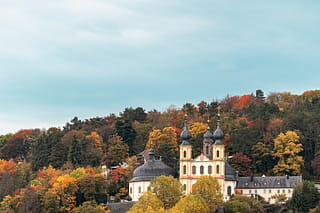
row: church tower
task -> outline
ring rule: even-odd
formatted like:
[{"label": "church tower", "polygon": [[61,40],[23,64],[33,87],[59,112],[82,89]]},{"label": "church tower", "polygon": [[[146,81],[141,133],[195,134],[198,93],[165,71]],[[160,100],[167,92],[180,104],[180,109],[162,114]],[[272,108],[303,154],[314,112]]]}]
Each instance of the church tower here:
[{"label": "church tower", "polygon": [[210,128],[208,125],[206,133],[204,134],[203,147],[203,152],[204,154],[207,158],[212,159],[212,149],[213,139],[213,135],[210,130]]},{"label": "church tower", "polygon": [[[192,147],[190,144],[191,135],[189,131],[188,130],[188,126],[186,117],[185,116],[184,127],[184,128],[180,135],[182,142],[180,145],[180,179],[184,189],[184,191],[189,192],[191,188],[191,183],[189,178],[187,178],[191,176],[191,171],[192,151]],[[188,189],[187,191],[187,187],[188,185]]]},{"label": "church tower", "polygon": [[212,157],[214,165],[214,173],[215,175],[222,187],[222,193],[224,190],[224,185],[225,163],[224,158],[225,148],[223,143],[222,142],[223,137],[224,139],[224,134],[220,126],[220,111],[221,107],[219,105],[218,110],[218,114],[217,127],[213,135],[215,142],[212,146],[212,153],[213,153]]}]

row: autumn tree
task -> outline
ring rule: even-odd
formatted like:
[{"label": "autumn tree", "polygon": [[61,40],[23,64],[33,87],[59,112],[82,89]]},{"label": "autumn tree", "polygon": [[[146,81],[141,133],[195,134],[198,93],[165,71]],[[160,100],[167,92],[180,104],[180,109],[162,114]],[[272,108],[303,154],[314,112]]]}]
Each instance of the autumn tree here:
[{"label": "autumn tree", "polygon": [[189,194],[181,199],[179,201],[173,208],[168,211],[171,213],[208,213],[210,212],[205,201],[202,197]]},{"label": "autumn tree", "polygon": [[164,206],[161,200],[155,195],[150,191],[148,189],[147,191],[143,193],[143,194],[139,199],[137,203],[127,212],[130,213],[146,212],[148,208],[150,208],[154,211],[158,211],[162,208],[164,207]]},{"label": "autumn tree", "polygon": [[87,201],[82,204],[82,205],[75,208],[74,208],[72,212],[75,213],[85,213],[83,212],[88,213],[110,213],[110,211],[105,209],[105,207],[98,205],[96,203],[88,201]]},{"label": "autumn tree", "polygon": [[151,143],[153,146],[154,151],[155,149],[155,153],[157,153],[160,146],[160,144],[162,144],[166,143],[171,145],[171,146],[174,150],[178,149],[178,147],[176,139],[176,133],[173,127],[165,127],[162,131],[158,129],[153,130],[149,135],[149,139],[146,145],[146,150],[150,149]]},{"label": "autumn tree", "polygon": [[256,166],[256,172],[262,174],[269,174],[273,167],[274,167],[275,163],[273,156],[273,146],[270,145],[265,142],[258,142],[257,144],[252,147],[253,153],[253,159]]},{"label": "autumn tree", "polygon": [[190,129],[189,130],[192,136],[194,137],[201,134],[201,135],[205,133],[207,129],[207,126],[209,126],[205,124],[200,122],[195,122],[190,125]]},{"label": "autumn tree", "polygon": [[181,182],[171,176],[159,176],[161,177],[157,177],[152,180],[151,179],[150,186],[147,188],[161,200],[163,204],[165,209],[171,208],[173,206],[177,203],[182,195],[182,187]]},{"label": "autumn tree", "polygon": [[236,153],[232,155],[231,161],[230,163],[232,167],[236,169],[239,173],[240,176],[248,176],[252,175],[252,166],[251,164],[252,160],[247,156],[242,153]]},{"label": "autumn tree", "polygon": [[198,179],[196,183],[192,185],[192,190],[191,194],[193,195],[202,197],[206,203],[210,211],[211,212],[215,212],[219,204],[223,202],[223,195],[221,192],[221,186],[217,180],[217,179],[211,176],[203,176]]},{"label": "autumn tree", "polygon": [[104,160],[109,167],[118,165],[118,164],[123,162],[127,159],[128,155],[129,148],[127,144],[124,143],[121,137],[117,135],[114,135],[109,138],[109,143],[106,154],[104,158]]},{"label": "autumn tree", "polygon": [[124,120],[128,120],[132,122],[136,121],[140,122],[144,122],[146,119],[147,115],[142,107],[138,107],[135,109],[134,110],[131,106],[130,108],[125,108],[124,112],[122,113],[120,113],[120,115]]},{"label": "autumn tree", "polygon": [[302,151],[302,146],[299,142],[299,138],[300,138],[295,132],[291,131],[287,131],[285,134],[281,133],[274,141],[274,154],[279,160],[277,165],[273,168],[273,172],[277,175],[299,175],[301,172],[301,166],[302,168],[304,162],[303,161],[302,157],[297,155]]},{"label": "autumn tree", "polygon": [[263,204],[259,201],[254,198],[245,196],[236,195],[232,197],[231,198],[231,199],[224,204],[225,210],[226,213],[250,213],[262,213],[264,212],[263,208]]}]

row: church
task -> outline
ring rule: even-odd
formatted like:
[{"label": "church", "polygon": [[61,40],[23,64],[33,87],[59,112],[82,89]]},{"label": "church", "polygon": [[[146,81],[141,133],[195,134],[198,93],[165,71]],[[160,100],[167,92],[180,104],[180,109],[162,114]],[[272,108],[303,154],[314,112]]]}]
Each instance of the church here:
[{"label": "church", "polygon": [[[181,139],[179,165],[179,179],[186,194],[190,193],[192,189],[192,185],[202,176],[212,176],[216,178],[221,186],[221,191],[224,201],[228,201],[233,194],[241,194],[245,196],[260,197],[270,203],[276,203],[272,195],[281,194],[285,194],[288,200],[292,197],[293,190],[302,180],[302,176],[286,176],[238,177],[238,172],[228,163],[225,151],[225,147],[222,142],[224,134],[220,126],[220,113],[218,111],[217,128],[212,134],[209,126],[204,136],[202,153],[193,159],[192,154],[192,146],[190,143],[191,135],[188,129],[187,118],[184,122],[184,128],[180,135]],[[163,163],[161,159],[156,160],[154,156],[154,151],[151,146],[149,153],[149,159],[142,165],[135,169],[133,176],[129,183],[129,194],[133,201],[137,201],[142,194],[147,190],[151,180],[156,177],[163,175],[170,176],[175,176],[175,171]]]},{"label": "church", "polygon": [[216,177],[221,186],[221,192],[223,195],[225,201],[229,199],[231,195],[235,193],[236,184],[238,179],[238,174],[236,170],[230,166],[225,157],[225,149],[224,145],[222,141],[224,134],[220,126],[220,114],[218,114],[217,128],[212,135],[209,127],[208,126],[207,131],[204,135],[203,145],[203,149],[202,154],[193,159],[192,156],[192,147],[189,142],[191,135],[188,130],[187,121],[185,118],[184,128],[181,134],[181,138],[182,142],[180,146],[180,172],[179,178],[182,185],[184,189],[187,194],[191,192],[192,186],[201,176],[207,175]]}]

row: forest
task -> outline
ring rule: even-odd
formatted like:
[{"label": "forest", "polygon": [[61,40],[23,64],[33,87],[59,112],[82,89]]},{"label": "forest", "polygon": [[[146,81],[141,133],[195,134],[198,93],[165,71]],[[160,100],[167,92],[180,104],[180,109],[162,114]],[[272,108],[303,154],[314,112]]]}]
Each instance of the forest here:
[{"label": "forest", "polygon": [[[193,147],[193,156],[199,155],[202,150],[203,135],[209,126],[212,131],[216,130],[218,107],[221,106],[221,127],[225,135],[223,142],[226,148],[229,163],[238,170],[240,176],[283,175],[302,175],[304,180],[318,181],[320,177],[320,90],[309,90],[299,95],[288,92],[274,92],[265,97],[260,89],[254,93],[235,96],[227,96],[221,100],[203,101],[196,103],[186,103],[181,107],[171,106],[164,111],[153,110],[147,111],[141,107],[127,107],[119,115],[111,114],[104,117],[98,117],[81,120],[75,117],[61,128],[53,127],[46,129],[24,129],[14,133],[5,134],[0,136],[0,212],[82,212],[86,209],[92,209],[98,212],[109,212],[103,205],[112,196],[117,201],[128,198],[128,182],[131,178],[133,170],[142,162],[141,157],[142,152],[149,149],[152,143],[157,158],[161,158],[166,164],[178,170],[180,136],[185,116],[188,120],[189,130],[192,135],[191,143]],[[107,178],[101,175],[101,165],[107,165],[108,168],[117,166]],[[118,166],[125,163],[127,167]]]}]

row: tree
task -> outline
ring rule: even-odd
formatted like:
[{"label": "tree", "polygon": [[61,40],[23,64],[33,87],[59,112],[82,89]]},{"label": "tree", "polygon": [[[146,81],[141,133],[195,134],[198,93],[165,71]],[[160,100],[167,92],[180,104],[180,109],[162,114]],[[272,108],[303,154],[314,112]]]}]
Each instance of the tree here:
[{"label": "tree", "polygon": [[192,136],[194,137],[201,134],[201,135],[205,133],[207,129],[207,125],[200,122],[195,122],[190,125],[190,130],[189,130]]},{"label": "tree", "polygon": [[144,122],[146,119],[147,115],[142,107],[138,107],[135,109],[134,110],[131,106],[130,108],[125,108],[124,112],[120,114],[121,116],[124,120],[128,120],[132,122],[136,121],[140,122]]},{"label": "tree", "polygon": [[271,171],[275,164],[273,156],[273,146],[264,142],[258,142],[257,144],[252,147],[253,153],[252,157],[253,155],[254,162],[256,166],[256,172],[260,173],[261,174],[266,174],[271,173],[268,171]]},{"label": "tree", "polygon": [[152,180],[151,179],[150,185],[148,189],[153,193],[161,200],[163,204],[165,209],[171,208],[173,206],[177,203],[182,195],[182,187],[181,182],[171,176],[159,176],[161,177],[157,177]]},{"label": "tree", "polygon": [[38,140],[32,148],[31,153],[32,153],[31,158],[32,169],[35,171],[45,166],[48,166],[48,162],[49,150],[47,141],[44,135],[41,135]]},{"label": "tree", "polygon": [[179,200],[179,201],[173,208],[169,210],[169,212],[174,213],[208,213],[210,212],[208,207],[207,206],[205,201],[202,197],[198,196],[190,195],[190,194],[185,197]]},{"label": "tree", "polygon": [[221,186],[217,180],[217,179],[211,176],[203,176],[198,179],[196,183],[192,185],[192,195],[198,196],[202,197],[205,201],[210,211],[211,212],[215,212],[219,204],[223,202],[223,195],[221,192]]},{"label": "tree", "polygon": [[109,145],[104,159],[106,163],[109,167],[118,165],[123,162],[127,159],[129,155],[128,154],[129,149],[128,145],[123,142],[121,137],[117,135],[114,135],[109,138]]},{"label": "tree", "polygon": [[252,175],[252,170],[251,162],[252,160],[248,157],[242,153],[236,153],[232,155],[231,161],[230,163],[232,167],[236,169],[239,173],[240,176],[248,176]]},{"label": "tree", "polygon": [[27,187],[24,191],[21,199],[20,202],[19,212],[28,213],[40,213],[41,211],[41,205],[40,200],[35,190],[30,187]]},{"label": "tree", "polygon": [[152,127],[149,123],[145,124],[144,123],[140,123],[138,124],[133,126],[137,134],[137,135],[133,144],[133,149],[135,153],[139,153],[143,151],[145,147],[149,137],[149,133],[152,131]]},{"label": "tree", "polygon": [[147,191],[143,193],[143,194],[139,199],[137,203],[128,211],[128,213],[132,213],[145,212],[150,208],[154,211],[158,211],[164,207],[164,206],[160,199],[150,191],[148,189]]},{"label": "tree", "polygon": [[263,213],[263,204],[254,198],[245,196],[236,195],[232,197],[231,198],[231,199],[224,204],[225,210],[226,213]]},{"label": "tree", "polygon": [[74,208],[72,212],[75,213],[85,213],[83,212],[88,213],[110,213],[110,211],[105,209],[103,206],[99,206],[92,202],[88,201],[86,203],[85,201],[82,205],[75,208]]},{"label": "tree", "polygon": [[10,140],[10,137],[14,134],[11,133],[9,133],[5,135],[0,135],[0,149],[7,144],[8,140],[9,138]]},{"label": "tree", "polygon": [[129,154],[130,156],[137,153],[134,153],[133,143],[135,139],[137,133],[136,132],[132,125],[132,124],[133,123],[128,120],[123,121],[119,120],[115,123],[116,130],[118,134],[129,147]]},{"label": "tree", "polygon": [[289,206],[289,208],[295,211],[302,212],[309,212],[310,209],[314,208],[318,205],[319,199],[319,193],[314,185],[314,183],[310,181],[303,181],[303,182],[299,184],[295,187],[293,192],[292,197],[288,202]]},{"label": "tree", "polygon": [[59,202],[57,198],[57,193],[52,191],[48,191],[45,193],[44,200],[44,212],[49,213],[59,213]]},{"label": "tree", "polygon": [[281,133],[279,135],[274,141],[274,147],[275,157],[279,158],[278,164],[273,168],[274,173],[277,175],[296,175],[300,174],[301,170],[301,166],[302,167],[304,162],[301,156],[297,156],[302,150],[302,146],[299,142],[299,137],[295,132],[291,131],[287,131],[285,134]]},{"label": "tree", "polygon": [[158,129],[153,130],[149,135],[149,139],[146,145],[146,150],[150,149],[152,143],[155,153],[157,153],[160,146],[160,144],[170,144],[171,148],[172,146],[173,151],[177,150],[178,148],[176,137],[177,137],[176,134],[175,129],[171,127],[165,127],[162,131]]},{"label": "tree", "polygon": [[271,196],[271,199],[274,199],[276,203],[283,202],[284,202],[288,199],[287,198],[286,194],[275,194]]}]

